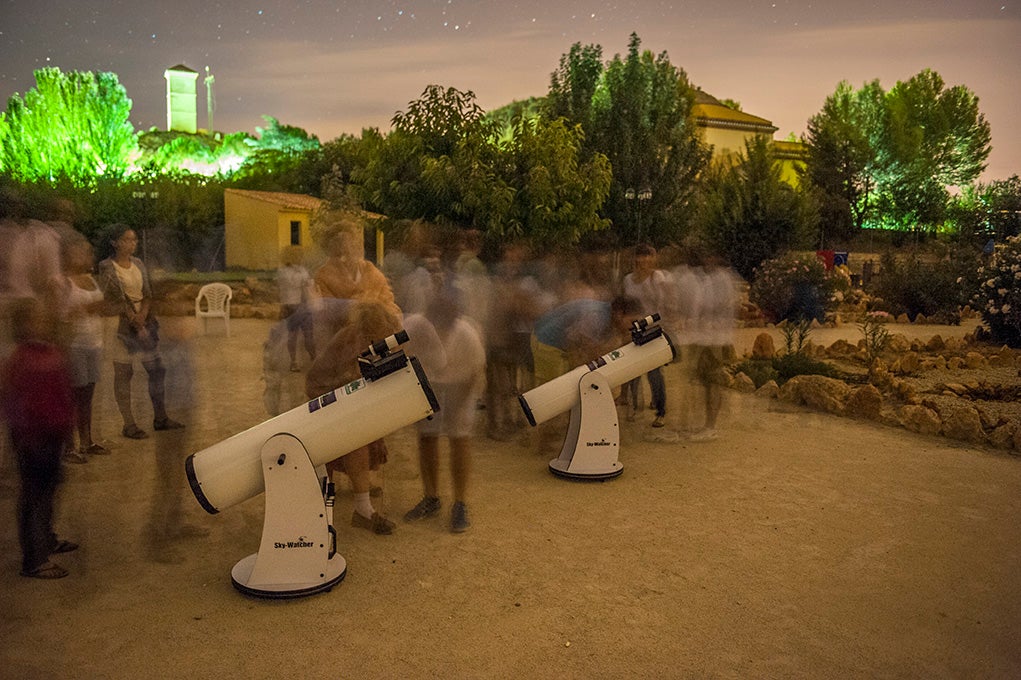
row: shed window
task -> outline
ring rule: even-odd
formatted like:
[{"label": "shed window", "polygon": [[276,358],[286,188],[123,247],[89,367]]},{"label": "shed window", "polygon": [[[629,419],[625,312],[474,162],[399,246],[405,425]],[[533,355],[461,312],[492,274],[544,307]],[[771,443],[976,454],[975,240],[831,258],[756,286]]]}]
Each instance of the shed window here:
[{"label": "shed window", "polygon": [[301,245],[301,221],[290,221],[290,245]]}]

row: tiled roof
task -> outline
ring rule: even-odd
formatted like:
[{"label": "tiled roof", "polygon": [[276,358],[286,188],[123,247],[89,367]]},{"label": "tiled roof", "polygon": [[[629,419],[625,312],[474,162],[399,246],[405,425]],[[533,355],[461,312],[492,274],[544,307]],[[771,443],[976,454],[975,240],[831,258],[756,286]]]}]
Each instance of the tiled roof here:
[{"label": "tiled roof", "polygon": [[769,120],[740,111],[735,110],[723,104],[713,96],[701,90],[696,90],[696,97],[693,112],[697,124],[708,127],[739,129],[771,133],[778,129]]},{"label": "tiled roof", "polygon": [[322,205],[323,201],[313,196],[280,192],[276,192],[230,189],[226,189],[225,193],[235,194],[247,198],[264,202],[275,204],[283,208],[314,211]]},{"label": "tiled roof", "polygon": [[178,65],[168,68],[167,71],[175,71],[191,73],[198,73],[190,68],[182,64],[178,64]]}]

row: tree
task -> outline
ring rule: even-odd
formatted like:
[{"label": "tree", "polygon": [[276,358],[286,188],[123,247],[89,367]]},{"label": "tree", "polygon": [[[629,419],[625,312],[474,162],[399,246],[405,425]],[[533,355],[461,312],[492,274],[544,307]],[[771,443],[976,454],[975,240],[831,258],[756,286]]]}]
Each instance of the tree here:
[{"label": "tree", "polygon": [[792,187],[782,179],[780,166],[773,157],[768,140],[765,136],[758,136],[746,142],[745,149],[734,165],[713,168],[707,180],[700,204],[699,218],[708,246],[717,252],[726,254],[735,270],[749,281],[760,263],[785,251],[806,246],[817,225],[818,217],[817,207],[810,194]]},{"label": "tree", "polygon": [[905,82],[899,82],[885,97],[885,123],[880,157],[881,173],[888,216],[903,226],[936,226],[944,221],[950,186],[962,186],[976,179],[984,169],[990,151],[991,129],[979,111],[977,97],[962,85],[947,88],[939,74],[927,69]]},{"label": "tree", "polygon": [[959,197],[952,201],[949,210],[950,219],[955,225],[960,235],[983,244],[989,240],[1002,241],[1007,238],[1021,234],[1021,178],[1016,174],[1005,180],[998,180],[988,184],[978,183],[964,187]]},{"label": "tree", "polygon": [[29,90],[22,99],[16,94],[9,99],[6,113],[0,116],[0,169],[23,181],[45,181],[51,183],[65,177],[77,184],[90,184],[100,177],[118,179],[127,175],[138,154],[137,136],[129,120],[132,103],[115,74],[106,72],[62,72],[57,68],[49,67],[35,71],[36,87]]},{"label": "tree", "polygon": [[385,137],[376,132],[365,136],[367,162],[365,167],[352,173],[359,197],[366,207],[382,212],[394,219],[423,219],[487,231],[500,229],[512,199],[512,191],[496,174],[498,148],[495,142],[497,125],[484,117],[484,111],[476,104],[474,93],[430,84],[419,99],[409,103],[407,110],[394,114],[391,132]]},{"label": "tree", "polygon": [[849,237],[860,230],[872,210],[877,168],[877,150],[881,128],[883,93],[877,80],[867,84],[856,92],[848,82],[844,81],[837,85],[836,91],[826,99],[822,110],[808,121],[806,139],[808,150],[806,173],[810,182],[821,190],[820,210],[821,223],[831,236]]},{"label": "tree", "polygon": [[837,229],[855,231],[873,221],[902,229],[933,228],[945,221],[950,186],[963,186],[977,178],[983,169],[990,150],[990,128],[978,108],[978,98],[964,86],[945,87],[943,79],[934,71],[924,70],[906,82],[900,82],[887,94],[875,80],[856,91],[843,81],[833,95],[827,98],[822,111],[810,120],[806,141],[809,146],[808,177],[824,193],[823,210],[827,225]]},{"label": "tree", "polygon": [[603,73],[602,52],[601,46],[592,44],[585,46],[575,42],[566,54],[561,56],[558,69],[551,74],[549,90],[541,110],[543,116],[552,121],[561,117],[580,125],[585,132],[590,134],[593,110],[593,100]]},{"label": "tree", "polygon": [[[600,71],[597,67],[601,47],[575,45],[552,76],[546,116],[559,115],[581,125],[586,137],[586,153],[605,153],[612,166],[613,182],[602,214],[613,222],[620,244],[630,244],[643,239],[661,243],[677,240],[690,214],[687,209],[693,198],[696,177],[708,162],[709,151],[702,145],[692,117],[694,93],[685,73],[671,64],[665,52],[655,57],[648,51],[640,51],[640,38],[632,33],[626,58],[617,55]],[[644,201],[628,200],[644,191],[650,198]]]},{"label": "tree", "polygon": [[598,215],[609,189],[612,173],[605,155],[595,154],[586,160],[582,159],[583,133],[579,125],[569,125],[563,117],[551,122],[544,119],[520,116],[514,125],[512,138],[505,148],[505,181],[514,191],[503,235],[527,237],[535,246],[552,248],[576,244],[583,235],[607,227],[606,221]]}]

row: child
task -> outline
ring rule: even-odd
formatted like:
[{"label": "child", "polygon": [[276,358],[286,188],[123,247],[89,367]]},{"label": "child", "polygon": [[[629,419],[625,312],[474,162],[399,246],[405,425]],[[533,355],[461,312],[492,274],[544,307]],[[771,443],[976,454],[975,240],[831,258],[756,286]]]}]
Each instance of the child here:
[{"label": "child", "polygon": [[69,574],[66,569],[49,561],[49,554],[74,551],[78,547],[75,543],[57,538],[51,527],[56,489],[60,479],[61,456],[72,435],[74,424],[74,406],[69,365],[58,347],[44,339],[44,319],[40,303],[33,299],[18,300],[12,311],[11,322],[16,347],[4,364],[0,381],[0,404],[7,422],[21,480],[18,514],[19,539],[22,551],[22,576],[56,580]]}]

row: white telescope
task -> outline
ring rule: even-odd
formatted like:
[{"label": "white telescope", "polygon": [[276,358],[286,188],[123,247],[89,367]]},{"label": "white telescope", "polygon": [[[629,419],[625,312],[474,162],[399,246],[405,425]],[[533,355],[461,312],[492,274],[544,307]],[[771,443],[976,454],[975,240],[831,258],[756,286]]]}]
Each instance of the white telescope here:
[{"label": "white telescope", "polygon": [[192,455],[185,460],[186,476],[199,504],[212,515],[266,491],[266,505],[260,551],[238,562],[232,570],[232,582],[243,593],[262,597],[283,598],[302,596],[330,589],[346,575],[346,561],[336,553],[336,538],[332,525],[333,485],[316,468],[437,412],[440,408],[419,361],[397,348],[409,338],[404,331],[373,344],[358,360],[363,377]]},{"label": "white telescope", "polygon": [[632,322],[632,342],[518,396],[519,402],[529,423],[536,426],[566,411],[570,410],[570,424],[560,456],[549,463],[550,471],[560,476],[579,479],[604,479],[618,476],[624,470],[619,458],[619,422],[611,390],[626,382],[671,362],[677,356],[672,343],[658,323],[660,316],[655,314]]}]

